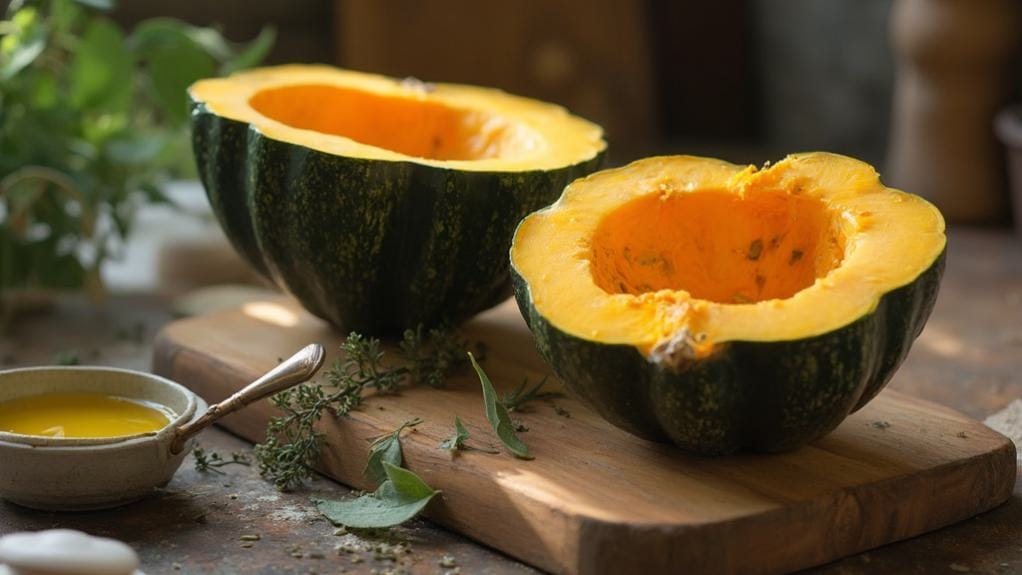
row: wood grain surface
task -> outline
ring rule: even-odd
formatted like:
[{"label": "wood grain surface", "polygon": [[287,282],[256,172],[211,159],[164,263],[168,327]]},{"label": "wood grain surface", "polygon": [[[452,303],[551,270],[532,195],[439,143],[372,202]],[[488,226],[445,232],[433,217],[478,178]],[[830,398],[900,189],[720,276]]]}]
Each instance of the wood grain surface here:
[{"label": "wood grain surface", "polygon": [[[407,465],[445,495],[428,509],[429,518],[545,570],[567,573],[776,573],[807,567],[953,523],[995,506],[1011,496],[1016,470],[1014,446],[1004,437],[954,411],[892,391],[884,393],[829,436],[797,452],[771,456],[747,454],[713,459],[687,456],[672,447],[646,442],[615,429],[571,397],[553,401],[569,416],[559,415],[551,404],[541,403],[519,417],[530,430],[521,435],[537,459],[523,462],[509,456],[467,452],[452,458],[437,445],[453,431],[453,418],[460,415],[476,442],[495,443],[484,417],[478,382],[469,373],[452,379],[446,389],[411,388],[397,396],[375,397],[349,418],[322,422],[326,440],[324,472],[345,483],[362,488],[372,487],[362,476],[369,441],[414,416],[426,420],[403,440]],[[157,336],[153,370],[191,387],[210,402],[220,400],[306,343],[320,341],[336,354],[340,337],[285,298],[248,304],[240,309],[171,323]],[[548,372],[512,302],[508,302],[466,325],[466,333],[491,348],[485,367],[499,390]],[[229,417],[223,425],[249,440],[260,441],[272,408],[266,403]]]}]

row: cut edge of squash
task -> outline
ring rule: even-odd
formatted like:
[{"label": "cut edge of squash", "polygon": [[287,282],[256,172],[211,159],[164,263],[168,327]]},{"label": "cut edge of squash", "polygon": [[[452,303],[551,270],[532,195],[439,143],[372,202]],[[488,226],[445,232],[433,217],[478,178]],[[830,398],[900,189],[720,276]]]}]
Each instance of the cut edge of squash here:
[{"label": "cut edge of squash", "polygon": [[[645,356],[705,357],[727,341],[783,341],[803,339],[837,330],[872,312],[883,295],[912,282],[934,264],[946,247],[944,220],[938,210],[924,199],[883,185],[874,169],[863,162],[835,154],[817,152],[791,155],[770,167],[739,166],[718,160],[689,156],[650,157],[616,169],[602,171],[570,184],[556,203],[527,217],[518,228],[511,250],[512,266],[525,282],[536,311],[560,331],[586,340],[635,346]],[[746,302],[724,302],[695,298],[686,289],[608,290],[594,279],[593,239],[607,215],[635,200],[650,196],[667,199],[710,190],[730,194],[741,200],[777,193],[823,202],[830,214],[830,221],[843,243],[839,263],[788,297]]]},{"label": "cut edge of squash", "polygon": [[[239,72],[228,77],[200,80],[189,88],[190,97],[216,115],[248,124],[269,138],[335,155],[364,159],[408,162],[461,171],[507,172],[556,169],[589,161],[606,149],[602,128],[556,105],[511,95],[496,89],[454,84],[428,84],[318,65],[286,65]],[[346,113],[352,106],[365,106],[365,114]],[[294,107],[280,101],[286,97],[296,99]]]}]

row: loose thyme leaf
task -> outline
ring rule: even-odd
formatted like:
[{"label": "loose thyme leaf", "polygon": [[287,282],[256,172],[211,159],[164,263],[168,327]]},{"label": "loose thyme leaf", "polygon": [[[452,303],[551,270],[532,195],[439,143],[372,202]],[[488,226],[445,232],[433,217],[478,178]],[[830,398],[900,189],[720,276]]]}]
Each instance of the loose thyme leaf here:
[{"label": "loose thyme leaf", "polygon": [[422,420],[418,417],[403,423],[398,429],[375,440],[370,446],[369,455],[367,465],[363,474],[378,485],[388,480],[383,465],[384,461],[400,468],[403,464],[400,440],[400,434],[405,429],[419,424]]},{"label": "loose thyme leaf", "polygon": [[563,393],[556,391],[540,391],[546,383],[549,377],[545,376],[536,384],[530,388],[528,386],[528,378],[523,379],[522,383],[509,393],[504,394],[500,400],[509,412],[522,411],[526,404],[533,401],[550,399],[563,396]]},{"label": "loose thyme leaf", "polygon": [[487,418],[490,422],[496,434],[506,449],[516,457],[523,459],[533,459],[526,445],[517,437],[510,417],[505,406],[498,401],[498,396],[489,379],[477,362],[472,354],[468,353],[469,359],[479,378],[483,389],[483,397]]},{"label": "loose thyme leaf", "polygon": [[317,503],[317,508],[332,523],[352,528],[387,528],[401,524],[411,519],[421,512],[439,491],[434,490],[415,474],[409,470],[384,462],[382,463],[387,479],[380,486],[375,493],[344,501],[322,500]]},{"label": "loose thyme leaf", "polygon": [[455,434],[443,441],[440,445],[440,447],[451,452],[454,452],[465,447],[464,443],[469,437],[469,433],[462,423],[459,417],[455,416],[454,424],[455,426]]}]

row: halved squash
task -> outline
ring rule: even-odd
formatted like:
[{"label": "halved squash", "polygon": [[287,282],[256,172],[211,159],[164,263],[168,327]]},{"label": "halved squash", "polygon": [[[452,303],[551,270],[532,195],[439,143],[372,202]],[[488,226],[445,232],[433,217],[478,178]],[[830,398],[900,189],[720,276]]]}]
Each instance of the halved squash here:
[{"label": "halved squash", "polygon": [[259,69],[195,83],[189,90],[194,149],[201,178],[220,224],[239,252],[264,274],[297,297],[306,308],[344,330],[383,335],[414,326],[460,321],[505,299],[511,292],[506,255],[515,225],[528,213],[552,202],[568,182],[597,170],[606,146],[600,128],[556,106],[478,87],[405,81],[322,66],[292,66]]},{"label": "halved squash", "polygon": [[670,440],[686,449],[702,453],[726,453],[743,447],[768,451],[791,449],[824,435],[878,392],[901,363],[932,309],[943,267],[946,240],[943,219],[936,208],[919,197],[885,187],[868,164],[832,153],[795,154],[762,171],[711,159],[681,156],[650,158],[573,182],[554,205],[528,216],[518,227],[510,253],[517,300],[543,355],[562,379],[612,422],[645,438]]}]

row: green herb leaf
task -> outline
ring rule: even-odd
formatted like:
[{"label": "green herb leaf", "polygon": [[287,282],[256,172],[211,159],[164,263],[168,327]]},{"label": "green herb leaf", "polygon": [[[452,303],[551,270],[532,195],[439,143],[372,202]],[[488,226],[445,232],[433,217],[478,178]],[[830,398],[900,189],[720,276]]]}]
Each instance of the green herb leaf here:
[{"label": "green herb leaf", "polygon": [[400,437],[401,432],[405,429],[419,424],[422,420],[418,417],[403,423],[398,429],[375,440],[370,446],[367,464],[363,474],[379,485],[388,479],[382,463],[387,463],[399,467],[403,465]]},{"label": "green herb leaf", "polygon": [[462,423],[459,417],[455,415],[455,431],[454,435],[440,443],[440,448],[453,452],[464,448],[465,441],[469,438],[469,433]]},{"label": "green herb leaf", "polygon": [[510,417],[506,408],[500,402],[497,394],[491,382],[472,354],[468,353],[469,359],[481,382],[486,415],[497,436],[508,451],[516,457],[523,459],[533,459],[526,445],[517,437]]},{"label": "green herb leaf", "polygon": [[467,451],[472,450],[492,454],[499,454],[501,451],[488,447],[479,447],[467,444],[470,435],[458,416],[455,416],[455,434],[441,442],[439,447],[448,451],[453,455],[458,451],[463,450]]},{"label": "green herb leaf", "polygon": [[352,528],[386,528],[399,525],[413,518],[420,513],[439,491],[434,490],[415,474],[409,470],[384,462],[383,466],[387,478],[374,493],[345,501],[322,500],[316,503],[319,510],[332,523]]}]

